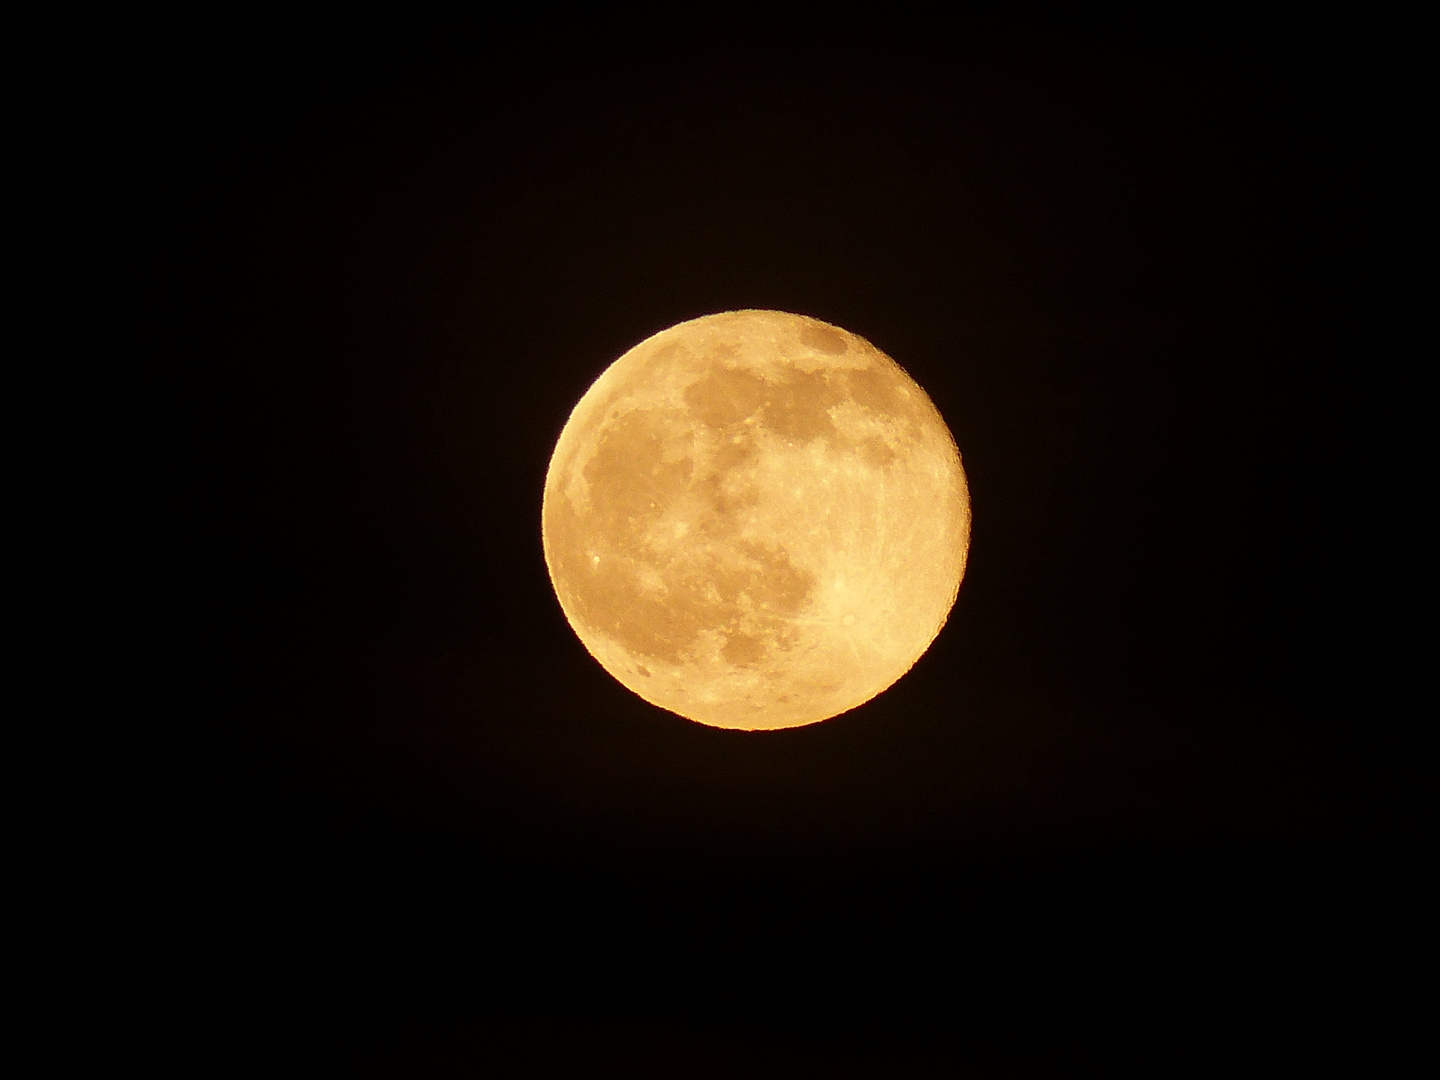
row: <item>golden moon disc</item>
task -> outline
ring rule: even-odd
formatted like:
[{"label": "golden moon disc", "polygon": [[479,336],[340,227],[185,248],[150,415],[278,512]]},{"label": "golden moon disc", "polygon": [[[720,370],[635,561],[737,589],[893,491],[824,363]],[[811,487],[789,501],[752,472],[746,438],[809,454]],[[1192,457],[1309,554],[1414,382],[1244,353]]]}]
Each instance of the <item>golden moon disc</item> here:
[{"label": "golden moon disc", "polygon": [[894,361],[861,337],[815,319],[776,311],[748,310],[711,315],[678,324],[634,346],[601,374],[575,407],[553,451],[544,489],[542,536],[550,577],[564,614],[586,648],[617,681],[654,705],[711,726],[751,730],[787,728],[821,721],[865,703],[904,675],[934,640],[952,608],[965,567],[970,521],[968,489],[954,439],[928,396]]}]

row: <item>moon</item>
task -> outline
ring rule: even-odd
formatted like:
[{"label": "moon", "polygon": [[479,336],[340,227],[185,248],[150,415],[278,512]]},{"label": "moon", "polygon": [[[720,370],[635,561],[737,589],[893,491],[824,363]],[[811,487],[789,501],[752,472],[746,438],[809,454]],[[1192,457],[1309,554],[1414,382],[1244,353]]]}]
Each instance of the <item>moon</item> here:
[{"label": "moon", "polygon": [[956,599],[968,552],[971,504],[956,441],[928,396],[895,361],[858,335],[813,318],[778,311],[746,310],[709,315],[672,326],[637,344],[603,372],[575,407],[554,448],[543,493],[542,539],[549,575],[565,616],[587,650],[614,678],[646,701],[701,724],[743,730],[779,729],[815,723],[853,709],[887,689],[911,668],[940,632]]}]

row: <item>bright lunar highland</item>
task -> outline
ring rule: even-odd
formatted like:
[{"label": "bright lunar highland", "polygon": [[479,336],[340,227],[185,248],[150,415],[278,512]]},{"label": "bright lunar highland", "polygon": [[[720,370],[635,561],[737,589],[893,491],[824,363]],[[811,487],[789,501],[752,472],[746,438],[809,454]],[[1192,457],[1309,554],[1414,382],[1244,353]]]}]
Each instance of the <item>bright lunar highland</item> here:
[{"label": "bright lunar highland", "polygon": [[954,602],[966,563],[970,523],[968,491],[955,441],[927,394],[891,359],[864,339],[821,321],[783,312],[752,310],[711,315],[669,327],[631,349],[605,370],[576,406],[555,447],[543,492],[542,531],[546,561],[562,610],[584,645],[611,675],[648,702],[707,725],[750,730],[794,727],[823,720],[867,702],[903,676],[936,638]]}]

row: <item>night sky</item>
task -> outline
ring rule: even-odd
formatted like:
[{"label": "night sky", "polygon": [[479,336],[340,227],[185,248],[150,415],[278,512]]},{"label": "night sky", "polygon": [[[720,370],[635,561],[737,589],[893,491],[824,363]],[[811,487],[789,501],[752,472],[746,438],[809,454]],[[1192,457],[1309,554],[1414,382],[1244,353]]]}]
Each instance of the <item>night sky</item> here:
[{"label": "night sky", "polygon": [[[1215,1076],[1254,1062],[1276,1076],[1339,1060],[1382,1076],[1422,1014],[1402,981],[1419,963],[1424,870],[1433,860],[1434,743],[1428,711],[1409,700],[1420,659],[1416,434],[1399,274],[1387,41],[1377,28],[1218,17],[1159,20],[1022,6],[946,22],[814,25],[736,7],[661,23],[560,13],[520,20],[129,24],[109,103],[124,266],[120,390],[132,401],[123,465],[129,665],[146,826],[135,864],[163,976],[141,1038],[194,1075],[335,1076]],[[630,346],[676,321],[746,306],[811,314],[869,338],[924,386],[955,434],[972,490],[970,565],[947,627],[913,671],[877,700],[815,727],[756,734],[708,729],[647,705],[609,678],[569,630],[548,582],[539,535],[541,488],[554,439],[589,382]]]}]

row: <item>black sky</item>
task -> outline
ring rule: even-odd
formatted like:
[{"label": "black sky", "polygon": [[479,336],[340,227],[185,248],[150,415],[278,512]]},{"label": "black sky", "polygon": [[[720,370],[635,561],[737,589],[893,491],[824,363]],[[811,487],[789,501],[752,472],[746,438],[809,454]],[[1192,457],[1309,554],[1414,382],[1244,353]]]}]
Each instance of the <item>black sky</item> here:
[{"label": "black sky", "polygon": [[[1406,227],[1393,203],[1395,117],[1384,34],[1375,27],[1108,14],[1023,7],[944,22],[815,26],[741,11],[658,24],[608,18],[134,26],[115,86],[113,166],[128,278],[124,391],[138,401],[125,477],[140,662],[150,861],[169,987],[148,1038],[209,1074],[407,1076],[576,1074],[623,1067],[641,1075],[1207,1075],[1240,1057],[1276,1068],[1392,1054],[1419,1015],[1397,980],[1413,964],[1433,818],[1433,741],[1409,696],[1421,650],[1406,613],[1419,604],[1402,286],[1389,254]],[[972,561],[948,627],[912,672],[878,700],[815,728],[754,735],[705,729],[650,707],[610,680],[571,634],[548,585],[539,540],[540,491],[550,450],[573,404],[611,359],[674,321],[741,306],[802,311],[865,335],[924,385],[954,431],[972,487]]]}]

